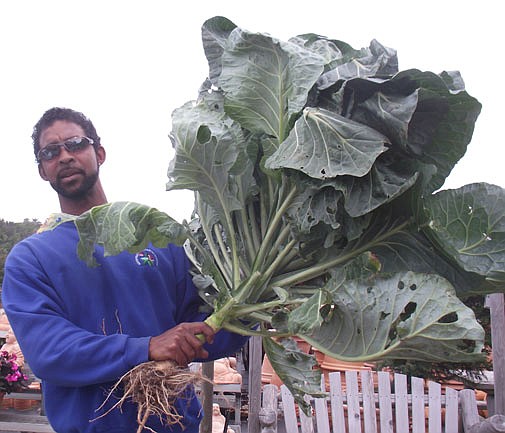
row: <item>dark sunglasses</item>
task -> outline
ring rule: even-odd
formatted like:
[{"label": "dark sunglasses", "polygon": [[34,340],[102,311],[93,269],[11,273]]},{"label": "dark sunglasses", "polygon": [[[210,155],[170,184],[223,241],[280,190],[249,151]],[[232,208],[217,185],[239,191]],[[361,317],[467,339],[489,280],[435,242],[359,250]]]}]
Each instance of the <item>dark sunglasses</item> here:
[{"label": "dark sunglasses", "polygon": [[55,158],[60,155],[61,149],[63,147],[70,153],[74,153],[79,152],[83,150],[94,143],[92,139],[85,137],[78,136],[66,140],[60,143],[50,144],[43,148],[38,151],[37,158],[37,162],[44,161],[49,161]]}]

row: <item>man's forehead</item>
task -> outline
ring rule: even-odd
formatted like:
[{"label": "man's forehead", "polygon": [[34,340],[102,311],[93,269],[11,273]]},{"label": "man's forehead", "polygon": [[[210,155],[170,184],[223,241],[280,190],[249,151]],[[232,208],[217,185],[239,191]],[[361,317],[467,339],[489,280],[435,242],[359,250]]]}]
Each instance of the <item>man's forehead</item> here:
[{"label": "man's forehead", "polygon": [[40,143],[53,143],[61,141],[75,136],[84,135],[84,131],[81,126],[73,122],[64,120],[55,120],[52,124],[48,126],[41,132],[40,139]]}]

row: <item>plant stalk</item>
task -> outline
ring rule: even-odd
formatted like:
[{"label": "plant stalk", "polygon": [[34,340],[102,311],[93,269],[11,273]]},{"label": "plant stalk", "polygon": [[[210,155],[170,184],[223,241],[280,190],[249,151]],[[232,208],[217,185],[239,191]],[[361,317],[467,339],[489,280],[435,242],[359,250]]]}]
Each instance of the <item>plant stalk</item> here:
[{"label": "plant stalk", "polygon": [[[279,251],[287,249],[283,244],[288,237],[290,233],[290,229],[289,225],[285,225],[282,229],[280,233],[271,248],[269,255],[267,256],[266,263],[270,263],[275,260],[277,255]],[[296,242],[292,245],[292,246],[296,245]],[[288,252],[291,252],[291,248],[290,248]]]},{"label": "plant stalk", "polygon": [[214,224],[213,227],[214,234],[216,239],[217,239],[219,247],[221,251],[221,256],[224,258],[225,262],[229,269],[230,273],[233,265],[229,256],[229,253],[225,244],[222,238],[222,237],[218,224]]},{"label": "plant stalk", "polygon": [[260,236],[260,229],[257,222],[256,217],[254,206],[254,203],[249,203],[247,206],[248,219],[249,219],[251,226],[252,235],[254,248],[254,251],[257,251],[259,248],[261,243]]},{"label": "plant stalk", "polygon": [[289,286],[301,282],[309,280],[322,275],[331,268],[347,263],[350,260],[369,250],[374,246],[377,245],[385,240],[389,237],[399,232],[409,225],[411,221],[406,221],[395,228],[376,238],[369,242],[364,244],[360,247],[355,249],[348,253],[301,270],[290,274],[286,276],[282,276],[272,279],[271,284],[282,287]]},{"label": "plant stalk", "polygon": [[296,240],[293,239],[288,243],[282,251],[280,251],[275,259],[265,271],[263,272],[260,284],[258,286],[263,288],[260,290],[258,290],[258,294],[256,295],[255,300],[259,299],[267,287],[268,289],[267,282],[272,276],[278,268],[280,263],[283,261],[285,256],[289,254],[290,250],[296,245]]},{"label": "plant stalk", "polygon": [[[222,262],[218,249],[214,242],[212,234],[211,229],[206,223],[206,219],[201,219],[201,224],[208,244],[217,266],[223,276],[227,282],[229,287],[233,287],[233,282],[230,278],[225,266]],[[201,210],[203,206],[200,194],[196,194],[197,207]]]},{"label": "plant stalk", "polygon": [[256,256],[255,261],[253,267],[253,271],[257,270],[261,267],[270,247],[271,249],[272,240],[274,236],[277,231],[279,225],[281,224],[284,213],[289,206],[296,193],[296,187],[293,187],[289,192],[282,204],[278,210],[275,214],[273,219],[269,223],[268,229],[265,235],[260,248]]},{"label": "plant stalk", "polygon": [[[243,234],[242,241],[245,247],[247,254],[249,258],[249,262],[252,262],[255,252],[254,244],[253,239],[252,228],[247,223],[248,219],[248,215],[245,203],[246,201],[243,192],[241,184],[239,184],[239,192],[241,201],[244,205],[240,210],[237,215],[238,223],[242,229],[238,231],[241,234]],[[249,222],[252,226],[253,221]]]}]

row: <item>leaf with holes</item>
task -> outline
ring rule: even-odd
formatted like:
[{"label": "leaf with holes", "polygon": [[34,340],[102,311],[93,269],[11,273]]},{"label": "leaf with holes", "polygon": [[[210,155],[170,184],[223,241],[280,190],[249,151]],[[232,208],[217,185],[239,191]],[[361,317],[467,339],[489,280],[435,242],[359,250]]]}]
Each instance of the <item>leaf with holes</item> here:
[{"label": "leaf with holes", "polygon": [[317,179],[333,178],[346,175],[361,177],[368,173],[379,155],[387,150],[385,145],[388,141],[387,137],[373,129],[332,112],[326,110],[314,108],[306,108],[295,124],[288,137],[280,146],[277,152],[268,159],[266,166],[271,169],[286,168],[293,168]]},{"label": "leaf with holes", "polygon": [[[237,121],[245,128],[255,133],[261,133],[276,137],[280,143],[285,138],[291,127],[292,118],[300,112],[306,104],[309,92],[323,70],[324,60],[321,56],[292,43],[281,41],[265,34],[248,32],[242,29],[236,28],[230,33],[221,58],[222,70],[218,82],[226,95],[225,108],[229,116]],[[210,20],[204,27],[204,29],[216,21]]]},{"label": "leaf with holes", "polygon": [[[440,276],[408,272],[390,277],[377,277],[373,280],[365,281],[348,281],[337,287],[333,294],[333,310],[321,327],[311,334],[303,336],[308,342],[330,356],[340,359],[366,361],[374,359],[395,358],[444,361],[449,362],[456,358],[466,361],[482,358],[481,349],[484,337],[484,330],[476,323],[474,313],[459,300],[451,284]],[[332,280],[325,288],[332,291]]]},{"label": "leaf with holes", "polygon": [[424,209],[429,219],[428,227],[424,232],[429,236],[467,271],[485,277],[488,282],[497,286],[505,284],[505,191],[497,186],[485,184],[471,184],[458,189],[442,191],[427,198],[424,202]]}]

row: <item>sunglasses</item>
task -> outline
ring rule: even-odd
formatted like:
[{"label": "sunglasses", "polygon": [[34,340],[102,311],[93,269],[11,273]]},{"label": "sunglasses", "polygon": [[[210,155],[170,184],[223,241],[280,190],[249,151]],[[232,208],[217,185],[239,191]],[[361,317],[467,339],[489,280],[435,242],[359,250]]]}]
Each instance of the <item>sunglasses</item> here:
[{"label": "sunglasses", "polygon": [[49,161],[55,158],[60,155],[62,146],[70,153],[75,153],[79,152],[83,150],[94,143],[92,139],[85,137],[78,136],[66,140],[60,143],[50,144],[43,148],[38,151],[37,158],[37,162],[44,161]]}]

